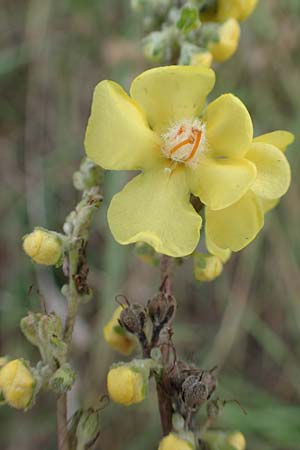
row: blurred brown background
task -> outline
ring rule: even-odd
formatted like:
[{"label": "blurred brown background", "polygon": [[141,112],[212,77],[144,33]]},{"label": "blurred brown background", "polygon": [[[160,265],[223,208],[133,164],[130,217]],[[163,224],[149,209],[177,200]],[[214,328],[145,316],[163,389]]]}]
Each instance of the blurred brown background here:
[{"label": "blurred brown background", "polygon": [[[220,428],[240,429],[246,435],[249,449],[300,450],[300,279],[299,184],[300,0],[261,0],[256,12],[242,27],[242,38],[239,50],[232,60],[217,68],[217,84],[211,98],[231,90],[246,103],[254,121],[256,134],[277,129],[286,129],[296,133],[296,141],[288,153],[293,172],[293,183],[288,194],[277,209],[267,217],[265,229],[256,241],[229,262],[222,276],[210,285],[200,284],[193,280],[190,261],[177,268],[175,291],[180,305],[174,334],[178,349],[188,360],[208,368],[216,364],[220,367],[219,395],[224,399],[238,399],[248,412],[246,417],[234,403],[227,406],[218,424]],[[35,267],[21,251],[21,237],[36,225],[59,231],[67,213],[75,206],[78,196],[70,181],[84,153],[82,144],[94,86],[102,78],[111,78],[128,87],[133,77],[147,66],[140,47],[141,34],[139,19],[131,14],[128,0],[0,0],[0,65],[1,231],[0,238],[1,278],[0,325],[1,355],[23,356],[36,363],[39,354],[24,339],[18,327],[20,318],[30,309],[40,310],[40,296],[44,297],[49,311],[55,309],[63,313],[65,305],[59,289],[63,282],[60,271]],[[105,210],[112,196],[124,183],[128,174],[108,173],[105,179],[105,204],[95,222],[89,253],[91,264],[90,281],[95,291],[94,301],[82,307],[75,334],[73,363],[79,373],[79,380],[70,397],[70,412],[105,392],[105,376],[110,363],[118,358],[103,342],[101,329],[115,306],[114,295],[124,293],[131,299],[145,302],[160,284],[158,271],[137,261],[131,247],[122,247],[114,243],[107,228]],[[127,409],[111,404],[103,413],[103,432],[95,448],[119,450],[156,450],[160,433],[155,390],[143,404]],[[2,406],[0,413],[0,450],[54,450],[56,446],[55,423],[55,403],[51,394],[41,394],[34,408],[25,414]]]}]

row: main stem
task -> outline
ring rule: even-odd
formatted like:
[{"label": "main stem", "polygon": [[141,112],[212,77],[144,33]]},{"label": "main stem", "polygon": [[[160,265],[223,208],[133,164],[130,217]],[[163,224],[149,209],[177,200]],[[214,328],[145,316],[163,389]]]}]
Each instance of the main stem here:
[{"label": "main stem", "polygon": [[[64,336],[65,341],[68,346],[68,350],[70,350],[70,346],[78,309],[78,295],[74,278],[77,273],[79,256],[79,251],[77,243],[70,243],[69,258],[69,281],[68,304],[68,311]],[[70,450],[67,421],[67,394],[63,394],[57,398],[57,430],[58,450]]]},{"label": "main stem", "polygon": [[68,436],[67,417],[67,394],[63,394],[57,398],[57,438],[58,450],[69,450],[69,440]]},{"label": "main stem", "polygon": [[[165,387],[165,380],[166,374],[165,372],[169,362],[169,348],[166,342],[159,342],[159,344],[164,344],[161,347],[163,370],[161,377],[156,383],[157,387],[157,392],[160,416],[161,424],[164,435],[168,435],[172,429],[172,403],[170,398]],[[172,258],[163,254],[161,262],[161,282],[162,282],[164,291],[166,295],[172,295],[172,276],[173,262]]]}]

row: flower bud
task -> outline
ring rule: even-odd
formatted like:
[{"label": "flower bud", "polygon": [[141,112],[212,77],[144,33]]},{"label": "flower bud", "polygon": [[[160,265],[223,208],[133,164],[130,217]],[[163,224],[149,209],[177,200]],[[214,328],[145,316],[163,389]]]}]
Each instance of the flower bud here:
[{"label": "flower bud", "polygon": [[95,186],[100,185],[103,181],[103,174],[104,172],[102,168],[87,158],[84,158],[80,165],[79,171],[76,171],[73,176],[73,181],[74,187],[78,190],[82,191],[90,189]]},{"label": "flower bud", "polygon": [[39,323],[42,317],[42,313],[37,313],[29,312],[27,316],[23,317],[20,322],[20,328],[24,335],[27,339],[32,345],[39,346],[40,341],[39,343],[38,329]]},{"label": "flower bud", "polygon": [[107,379],[107,386],[109,395],[114,402],[128,406],[136,403],[140,403],[145,398],[148,388],[150,368],[149,364],[152,360],[135,360],[128,364],[123,364],[110,368]]},{"label": "flower bud", "polygon": [[31,372],[21,360],[17,359],[5,365],[0,371],[0,389],[2,392],[7,403],[11,406],[17,409],[26,409],[29,405],[33,395],[35,380]]},{"label": "flower bud", "polygon": [[218,32],[219,38],[219,42],[210,42],[208,45],[208,49],[211,53],[216,61],[222,62],[230,58],[236,51],[239,43],[240,35],[240,25],[236,19],[230,18],[225,23],[221,25]]},{"label": "flower bud", "polygon": [[213,55],[208,51],[202,51],[192,55],[191,60],[191,65],[201,65],[210,68],[212,64],[213,60]]},{"label": "flower bud", "polygon": [[61,394],[65,393],[71,389],[74,383],[76,378],[76,374],[72,368],[67,364],[65,364],[65,365],[59,368],[52,376],[49,381],[49,384],[50,388],[54,390],[57,394]]},{"label": "flower bud", "polygon": [[258,0],[218,0],[218,14],[217,16],[219,21],[223,21],[229,18],[234,18],[240,21],[247,19],[251,15],[253,11],[256,6]]},{"label": "flower bud", "polygon": [[245,450],[246,446],[246,441],[244,436],[241,432],[237,431],[235,432],[230,434],[228,437],[227,441],[234,449],[239,450]]},{"label": "flower bud", "polygon": [[218,277],[221,273],[223,269],[223,265],[220,258],[218,256],[198,253],[194,255],[194,275],[197,281],[211,281]]},{"label": "flower bud", "polygon": [[183,439],[174,433],[170,433],[170,434],[163,438],[160,442],[160,444],[158,450],[191,450],[195,448],[191,442],[187,440]]},{"label": "flower bud", "polygon": [[93,409],[92,407],[87,410],[82,412],[77,426],[76,433],[77,443],[76,450],[84,450],[90,448],[97,439],[100,433],[100,412]]},{"label": "flower bud", "polygon": [[202,65],[206,67],[210,67],[212,63],[213,59],[212,54],[207,50],[196,45],[192,44],[186,41],[181,47],[180,57],[178,64],[187,65]]},{"label": "flower bud", "polygon": [[166,62],[170,59],[170,55],[172,52],[171,48],[172,46],[172,41],[170,33],[168,29],[160,31],[154,31],[144,38],[143,43],[143,49],[145,57],[150,61],[154,63],[159,63]]},{"label": "flower bud", "polygon": [[104,338],[107,343],[115,350],[122,354],[127,356],[127,355],[131,354],[136,344],[135,338],[124,330],[119,323],[120,316],[123,310],[122,306],[119,306],[115,311],[110,321],[106,325],[103,329]]},{"label": "flower bud", "polygon": [[240,21],[246,20],[252,13],[256,6],[258,0],[217,0],[217,8],[208,6],[203,8],[202,7],[201,20],[207,21],[205,20],[222,22],[230,18],[234,18]]},{"label": "flower bud", "polygon": [[50,231],[39,228],[35,228],[33,232],[25,236],[23,242],[23,248],[26,254],[32,258],[36,263],[46,265],[58,265],[62,257],[63,249],[62,242],[58,236],[58,235]]},{"label": "flower bud", "polygon": [[203,441],[210,445],[211,450],[245,450],[246,446],[246,442],[245,438],[242,433],[238,431],[232,432],[227,432],[217,431],[207,431],[203,436]]}]

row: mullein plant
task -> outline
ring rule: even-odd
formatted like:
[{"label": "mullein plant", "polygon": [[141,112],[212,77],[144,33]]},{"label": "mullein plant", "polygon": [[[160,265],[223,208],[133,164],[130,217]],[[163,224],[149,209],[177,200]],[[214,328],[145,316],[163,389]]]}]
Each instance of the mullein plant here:
[{"label": "mullein plant", "polygon": [[[87,282],[88,268],[86,253],[92,219],[102,201],[101,187],[104,170],[129,170],[139,171],[111,201],[107,214],[109,227],[116,241],[123,245],[134,244],[136,257],[155,267],[160,267],[161,285],[146,305],[130,303],[125,297],[103,329],[104,340],[114,350],[125,356],[135,353],[134,360],[114,364],[107,373],[107,390],[111,400],[126,407],[145,401],[151,378],[156,385],[163,436],[157,444],[158,450],[245,450],[245,437],[237,430],[211,430],[227,402],[217,397],[217,368],[200,368],[179,358],[172,339],[177,304],[172,287],[172,274],[178,262],[192,257],[195,280],[202,282],[212,281],[219,276],[233,252],[238,252],[251,243],[263,228],[265,214],[276,206],[290,186],[290,170],[285,151],[294,138],[290,132],[281,130],[254,137],[252,120],[246,106],[233,94],[227,93],[208,103],[206,98],[214,88],[215,74],[210,65],[229,59],[237,49],[240,35],[240,23],[250,15],[256,6],[256,0],[195,0],[174,2],[170,0],[132,0],[132,8],[141,14],[146,35],[143,41],[144,56],[161,66],[147,70],[133,79],[129,95],[114,81],[103,80],[96,86],[85,138],[86,157],[73,178],[74,185],[82,194],[82,199],[66,219],[61,233],[38,227],[23,238],[23,249],[34,263],[62,268],[67,281],[61,290],[67,301],[67,317],[65,323],[56,313],[30,312],[21,321],[21,329],[28,341],[39,349],[40,361],[34,366],[22,359],[0,358],[0,380],[1,402],[22,410],[32,407],[41,389],[52,391],[57,397],[58,450],[78,450],[92,448],[101,433],[101,408],[94,405],[76,411],[68,427],[67,394],[75,382],[76,374],[69,360],[74,325],[80,304],[91,300],[92,292]],[[204,408],[207,416],[202,423],[196,416]],[[204,252],[197,251],[201,239]]]}]

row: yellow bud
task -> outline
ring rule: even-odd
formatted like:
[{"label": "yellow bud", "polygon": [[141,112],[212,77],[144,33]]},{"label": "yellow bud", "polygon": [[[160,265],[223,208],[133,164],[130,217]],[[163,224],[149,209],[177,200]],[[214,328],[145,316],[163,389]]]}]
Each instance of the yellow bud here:
[{"label": "yellow bud", "polygon": [[3,367],[0,371],[0,389],[3,393],[5,399],[8,404],[13,407],[17,409],[24,409],[28,407],[33,394],[33,390],[35,381],[31,372],[24,364],[21,360],[17,359],[10,362]]},{"label": "yellow bud", "polygon": [[194,448],[191,443],[185,440],[180,438],[180,437],[173,433],[170,433],[170,434],[162,439],[159,446],[158,450],[190,450]]},{"label": "yellow bud", "polygon": [[240,35],[240,26],[237,20],[233,18],[231,18],[221,25],[218,32],[219,36],[219,42],[210,42],[208,46],[209,51],[212,53],[214,59],[221,62],[226,60],[230,58],[236,51],[239,43]]},{"label": "yellow bud", "polygon": [[211,281],[218,277],[221,273],[223,269],[223,265],[219,257],[214,255],[204,254],[195,254],[194,259],[194,274],[195,278],[199,281]]},{"label": "yellow bud", "polygon": [[217,19],[219,21],[224,21],[230,18],[234,18],[240,21],[247,19],[252,13],[257,4],[258,0],[218,0],[218,4]]},{"label": "yellow bud", "polygon": [[201,52],[193,54],[191,58],[191,65],[201,65],[210,68],[213,60],[213,55],[208,51],[203,51],[205,52]]},{"label": "yellow bud", "polygon": [[103,329],[104,339],[113,349],[126,356],[132,353],[136,343],[135,339],[120,326],[118,320],[122,311],[122,307],[120,305],[115,311],[110,321],[106,325]]},{"label": "yellow bud", "polygon": [[62,246],[60,241],[58,237],[53,233],[46,230],[36,228],[33,232],[25,236],[23,243],[23,248],[26,254],[32,258],[36,263],[46,265],[56,265],[59,261],[62,255]]},{"label": "yellow bud", "polygon": [[107,381],[107,386],[109,394],[112,400],[118,403],[128,406],[137,403],[141,402],[145,397],[145,393],[146,389],[144,384],[145,380],[142,373],[138,371],[133,369],[126,365],[111,368],[108,374]]},{"label": "yellow bud", "polygon": [[241,432],[234,432],[228,436],[228,444],[229,444],[234,448],[237,450],[245,450],[246,446],[246,442],[245,438]]}]

